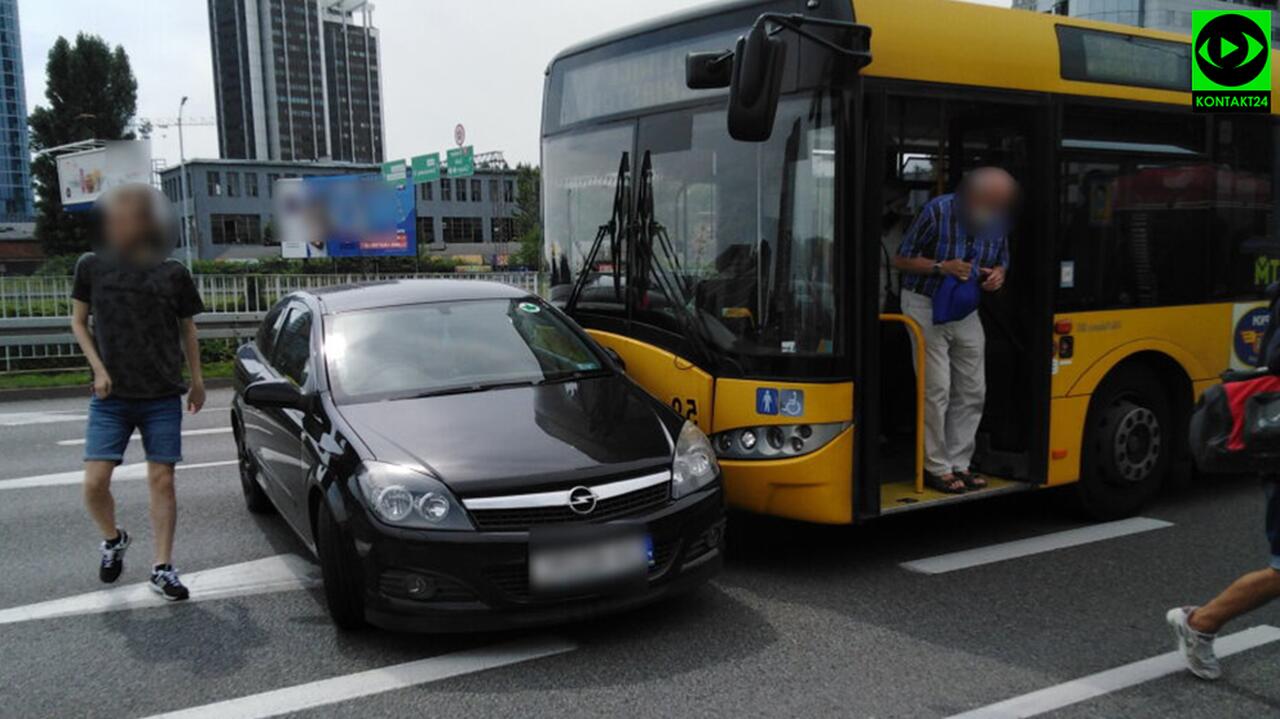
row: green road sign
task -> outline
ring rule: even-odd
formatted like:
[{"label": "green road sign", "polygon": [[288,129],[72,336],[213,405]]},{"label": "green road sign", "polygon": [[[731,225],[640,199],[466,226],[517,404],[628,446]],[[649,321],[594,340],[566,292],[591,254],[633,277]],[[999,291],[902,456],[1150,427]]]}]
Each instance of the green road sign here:
[{"label": "green road sign", "polygon": [[1193,109],[1198,112],[1235,113],[1269,113],[1271,90],[1271,31],[1270,10],[1192,10],[1193,39],[1191,57],[1192,97]]},{"label": "green road sign", "polygon": [[451,177],[464,177],[474,175],[473,146],[464,146],[464,147],[449,149],[447,153],[447,160],[448,172]]},{"label": "green road sign", "polygon": [[406,166],[403,160],[388,161],[381,164],[381,173],[384,180],[389,183],[401,183],[405,182],[407,178],[406,171]]},{"label": "green road sign", "polygon": [[440,157],[438,152],[429,154],[412,157],[410,163],[412,182],[416,185],[437,180],[440,176]]}]

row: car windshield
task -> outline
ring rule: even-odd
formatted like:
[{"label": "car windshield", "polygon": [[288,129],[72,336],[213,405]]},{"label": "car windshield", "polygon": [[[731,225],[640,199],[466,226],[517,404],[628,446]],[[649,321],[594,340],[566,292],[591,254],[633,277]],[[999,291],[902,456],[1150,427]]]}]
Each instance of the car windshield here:
[{"label": "car windshield", "polygon": [[553,311],[532,298],[443,302],[383,308],[332,315],[326,319],[325,352],[331,386],[339,402],[348,403],[480,391],[499,387],[541,384],[585,377],[605,372],[599,355]]}]

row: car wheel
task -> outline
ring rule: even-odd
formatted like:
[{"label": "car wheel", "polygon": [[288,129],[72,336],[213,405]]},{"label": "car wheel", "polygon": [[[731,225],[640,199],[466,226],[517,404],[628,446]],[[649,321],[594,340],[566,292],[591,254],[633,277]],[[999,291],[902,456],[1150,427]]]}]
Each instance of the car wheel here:
[{"label": "car wheel", "polygon": [[1078,492],[1082,509],[1095,520],[1110,520],[1133,515],[1155,496],[1168,474],[1172,453],[1172,414],[1166,390],[1159,382],[1139,367],[1133,365],[1110,376],[1094,395],[1087,420]]},{"label": "car wheel", "polygon": [[353,547],[350,541],[343,533],[329,507],[321,505],[318,514],[316,543],[321,566],[325,597],[329,613],[334,624],[343,630],[354,630],[365,627],[363,600],[363,586],[357,570]]},{"label": "car wheel", "polygon": [[247,509],[253,514],[269,514],[275,512],[275,507],[259,483],[257,477],[257,467],[252,457],[245,446],[241,432],[236,431],[236,441],[240,481]]}]

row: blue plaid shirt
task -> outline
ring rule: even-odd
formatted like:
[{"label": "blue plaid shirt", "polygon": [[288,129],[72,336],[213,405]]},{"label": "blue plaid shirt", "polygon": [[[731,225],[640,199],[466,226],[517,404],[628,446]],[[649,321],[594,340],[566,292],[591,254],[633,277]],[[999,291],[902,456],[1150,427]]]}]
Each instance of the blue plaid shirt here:
[{"label": "blue plaid shirt", "polygon": [[[899,256],[910,258],[925,257],[939,262],[955,259],[977,260],[980,267],[988,268],[1002,266],[1008,269],[1009,263],[1005,226],[1000,222],[975,236],[965,226],[958,198],[953,194],[944,194],[929,201],[922,209],[904,235],[898,251]],[[902,288],[931,297],[942,282],[942,276],[902,273]]]}]

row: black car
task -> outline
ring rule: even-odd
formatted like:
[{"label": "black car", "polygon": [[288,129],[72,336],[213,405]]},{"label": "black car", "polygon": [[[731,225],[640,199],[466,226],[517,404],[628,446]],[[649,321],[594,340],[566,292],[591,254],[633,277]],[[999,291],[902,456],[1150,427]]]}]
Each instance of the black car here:
[{"label": "black car", "polygon": [[629,608],[695,588],[721,568],[725,502],[714,452],[703,433],[626,378],[619,357],[603,349],[559,311],[537,297],[508,286],[478,281],[408,280],[299,292],[286,297],[268,313],[255,339],[237,353],[232,419],[246,504],[252,512],[278,511],[320,560],[330,615],[341,628],[369,623],[398,630],[449,631],[534,625]]}]

